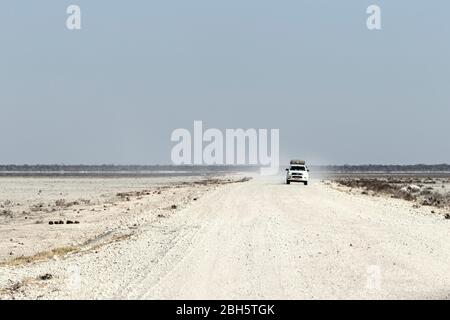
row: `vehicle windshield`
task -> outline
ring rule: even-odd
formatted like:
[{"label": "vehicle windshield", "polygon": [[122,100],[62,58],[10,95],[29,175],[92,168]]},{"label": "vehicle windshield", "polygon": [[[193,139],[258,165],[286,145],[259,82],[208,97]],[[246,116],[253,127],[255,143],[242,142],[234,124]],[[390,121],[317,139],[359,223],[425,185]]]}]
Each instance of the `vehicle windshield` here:
[{"label": "vehicle windshield", "polygon": [[306,170],[305,166],[291,166],[290,170],[295,171],[306,171]]}]

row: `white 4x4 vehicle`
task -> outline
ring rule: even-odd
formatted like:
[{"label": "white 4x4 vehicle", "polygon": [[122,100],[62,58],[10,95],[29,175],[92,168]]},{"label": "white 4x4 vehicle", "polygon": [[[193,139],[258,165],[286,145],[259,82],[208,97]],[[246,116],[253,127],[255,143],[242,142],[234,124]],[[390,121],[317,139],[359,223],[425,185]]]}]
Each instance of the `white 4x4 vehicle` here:
[{"label": "white 4x4 vehicle", "polygon": [[287,173],[286,174],[286,184],[290,184],[290,182],[301,182],[305,184],[303,185],[308,185],[309,177],[309,170],[306,165],[305,161],[301,160],[291,160],[290,163],[290,168],[286,169]]}]

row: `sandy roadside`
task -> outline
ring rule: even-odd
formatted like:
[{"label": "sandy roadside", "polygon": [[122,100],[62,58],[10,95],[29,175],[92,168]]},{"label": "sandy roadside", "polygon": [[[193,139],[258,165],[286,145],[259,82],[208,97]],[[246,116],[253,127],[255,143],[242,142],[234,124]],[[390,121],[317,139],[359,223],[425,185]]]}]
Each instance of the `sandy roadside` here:
[{"label": "sandy roadside", "polygon": [[410,202],[404,200],[353,194],[314,180],[309,187],[298,185],[284,185],[281,179],[259,179],[243,183],[222,185],[163,219],[158,219],[144,223],[139,228],[140,232],[123,241],[107,244],[100,250],[83,253],[74,253],[62,259],[18,267],[6,266],[0,267],[1,298],[9,298],[142,299],[180,298],[195,299],[285,299],[412,298],[449,298],[450,282],[450,264],[449,221],[422,208],[414,208]]},{"label": "sandy roadside", "polygon": [[161,177],[159,178],[0,178],[0,248],[0,264],[21,264],[37,260],[43,260],[76,251],[88,249],[110,242],[126,238],[136,233],[141,225],[168,216],[222,184],[241,179],[241,177]]}]

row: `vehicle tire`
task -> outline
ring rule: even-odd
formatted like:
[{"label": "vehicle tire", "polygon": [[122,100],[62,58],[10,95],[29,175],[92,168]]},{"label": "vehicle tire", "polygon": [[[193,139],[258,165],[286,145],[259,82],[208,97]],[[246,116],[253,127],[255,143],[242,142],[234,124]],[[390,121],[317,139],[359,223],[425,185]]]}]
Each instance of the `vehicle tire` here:
[{"label": "vehicle tire", "polygon": [[308,184],[307,180],[306,182],[305,180],[304,185],[307,186]]},{"label": "vehicle tire", "polygon": [[286,180],[286,184],[290,185],[288,184],[290,184],[290,180]]}]

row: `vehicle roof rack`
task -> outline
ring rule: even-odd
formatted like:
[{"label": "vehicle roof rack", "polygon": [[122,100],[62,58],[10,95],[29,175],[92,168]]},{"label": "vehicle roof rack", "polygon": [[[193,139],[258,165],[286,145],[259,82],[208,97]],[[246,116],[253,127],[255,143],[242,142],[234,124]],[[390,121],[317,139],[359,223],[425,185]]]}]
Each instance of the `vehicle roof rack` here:
[{"label": "vehicle roof rack", "polygon": [[292,165],[305,165],[305,161],[303,160],[291,160],[290,163]]}]

